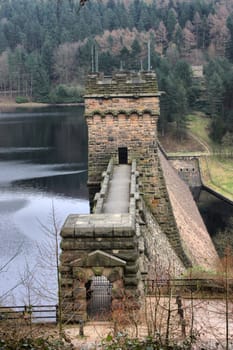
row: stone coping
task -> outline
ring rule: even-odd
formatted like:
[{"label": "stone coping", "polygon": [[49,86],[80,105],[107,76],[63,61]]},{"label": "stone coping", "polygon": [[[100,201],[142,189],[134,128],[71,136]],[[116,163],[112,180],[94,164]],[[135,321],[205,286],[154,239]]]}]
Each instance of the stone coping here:
[{"label": "stone coping", "polygon": [[80,214],[82,215],[74,214],[70,214],[66,220],[61,232],[61,237],[74,237],[90,233],[101,236],[105,233],[110,234],[112,233],[117,234],[121,234],[127,236],[127,231],[129,235],[133,234],[135,227],[135,216],[130,214]]},{"label": "stone coping", "polygon": [[102,173],[103,180],[101,184],[101,187],[100,192],[96,193],[94,199],[94,203],[95,207],[94,209],[94,213],[97,214],[101,213],[103,210],[104,201],[106,200],[107,195],[109,187],[111,176],[112,178],[113,168],[113,158],[111,158],[108,164],[107,170],[106,171]]},{"label": "stone coping", "polygon": [[154,92],[144,93],[139,91],[135,92],[135,91],[131,93],[112,93],[106,94],[106,92],[100,93],[93,93],[84,95],[84,99],[97,98],[103,98],[108,99],[114,97],[120,98],[131,97],[135,98],[142,97],[160,97],[162,93],[157,91],[158,92]]},{"label": "stone coping", "polygon": [[155,72],[151,71],[149,72],[140,72],[136,73],[130,72],[121,72],[115,73],[111,76],[105,76],[101,73],[99,73],[88,75],[86,83],[86,89],[87,93],[85,96],[86,99],[90,96],[107,95],[111,97],[116,95],[129,96],[137,94],[141,96],[141,94],[153,94],[158,93],[158,89],[157,78]]}]

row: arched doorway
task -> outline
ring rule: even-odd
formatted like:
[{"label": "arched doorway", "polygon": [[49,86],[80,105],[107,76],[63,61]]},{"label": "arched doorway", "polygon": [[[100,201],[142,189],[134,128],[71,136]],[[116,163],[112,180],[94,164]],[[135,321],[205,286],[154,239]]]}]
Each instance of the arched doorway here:
[{"label": "arched doorway", "polygon": [[87,309],[87,313],[89,318],[101,320],[106,320],[110,318],[111,314],[111,299],[112,285],[105,276],[96,276],[89,280],[86,284],[86,291]]}]

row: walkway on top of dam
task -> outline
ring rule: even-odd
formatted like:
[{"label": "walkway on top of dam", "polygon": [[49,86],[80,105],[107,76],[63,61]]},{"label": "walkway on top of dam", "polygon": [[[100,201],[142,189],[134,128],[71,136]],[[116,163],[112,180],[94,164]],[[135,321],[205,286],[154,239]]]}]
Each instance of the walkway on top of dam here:
[{"label": "walkway on top of dam", "polygon": [[120,165],[115,165],[113,169],[113,173],[109,185],[108,193],[103,206],[103,213],[128,213],[129,211],[130,190],[131,174],[131,165],[122,164]]}]

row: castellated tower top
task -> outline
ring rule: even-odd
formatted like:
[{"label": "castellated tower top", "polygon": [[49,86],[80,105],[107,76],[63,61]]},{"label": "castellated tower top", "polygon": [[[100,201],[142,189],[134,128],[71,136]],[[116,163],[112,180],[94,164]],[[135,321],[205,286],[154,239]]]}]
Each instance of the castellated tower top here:
[{"label": "castellated tower top", "polygon": [[160,94],[158,90],[157,79],[155,72],[152,71],[148,72],[144,71],[135,73],[122,71],[115,73],[111,76],[105,76],[101,73],[93,73],[88,76],[86,84],[85,107],[85,111],[86,117],[97,113],[101,115],[103,112],[106,116],[106,112],[111,110],[111,114],[118,114],[122,112],[125,114],[130,114],[133,112],[137,111],[137,114],[143,114],[144,112],[148,112],[152,115],[159,115],[159,103],[158,103]]},{"label": "castellated tower top", "polygon": [[155,72],[139,72],[135,73],[127,72],[120,72],[122,71],[115,73],[114,72],[113,76],[105,76],[101,73],[93,73],[88,76],[86,87],[87,91],[87,95],[103,96],[109,96],[109,97],[122,95],[137,96],[153,95],[158,94],[157,78]]}]

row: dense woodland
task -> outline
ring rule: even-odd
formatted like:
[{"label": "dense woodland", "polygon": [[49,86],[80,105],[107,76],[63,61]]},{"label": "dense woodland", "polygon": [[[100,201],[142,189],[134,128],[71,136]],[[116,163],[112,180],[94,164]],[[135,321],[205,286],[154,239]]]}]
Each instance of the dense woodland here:
[{"label": "dense woodland", "polygon": [[[157,72],[160,90],[167,92],[162,99],[162,116],[159,124],[162,132],[166,132],[167,121],[175,121],[178,136],[182,136],[186,124],[185,117],[190,108],[201,108],[211,115],[213,120],[211,134],[214,140],[221,142],[232,142],[233,128],[232,96],[233,86],[233,0],[218,1],[214,0],[192,0],[188,1],[168,0],[135,1],[89,0],[80,8],[79,0],[0,0],[0,96],[14,96],[19,102],[27,98],[49,102],[72,102],[79,101],[83,91],[84,79],[87,72],[91,70],[91,52],[94,45],[99,57],[99,70],[109,73],[123,66],[124,69],[131,70],[147,69],[147,42],[151,41],[151,57],[152,67]],[[191,65],[204,65],[204,79],[193,79]]]}]

